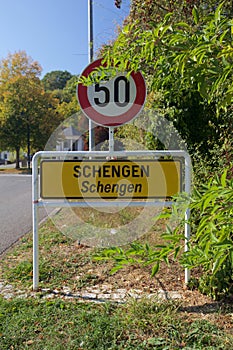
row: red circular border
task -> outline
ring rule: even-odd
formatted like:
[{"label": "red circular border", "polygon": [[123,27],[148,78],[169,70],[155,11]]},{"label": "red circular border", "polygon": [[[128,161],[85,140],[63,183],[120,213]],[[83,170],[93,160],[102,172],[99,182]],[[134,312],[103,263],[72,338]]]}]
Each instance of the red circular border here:
[{"label": "red circular border", "polygon": [[[117,116],[111,117],[102,114],[96,111],[91,105],[88,99],[88,92],[87,94],[88,87],[80,83],[77,88],[77,95],[80,106],[82,110],[86,116],[97,124],[105,126],[119,126],[128,122],[135,118],[142,108],[144,104],[146,96],[146,87],[144,79],[140,72],[134,73],[134,72],[130,74],[135,83],[136,87],[136,97],[133,105],[127,112]],[[92,71],[100,66],[106,66],[102,63],[102,59],[98,59],[86,67],[82,73],[81,76],[87,77]]]}]

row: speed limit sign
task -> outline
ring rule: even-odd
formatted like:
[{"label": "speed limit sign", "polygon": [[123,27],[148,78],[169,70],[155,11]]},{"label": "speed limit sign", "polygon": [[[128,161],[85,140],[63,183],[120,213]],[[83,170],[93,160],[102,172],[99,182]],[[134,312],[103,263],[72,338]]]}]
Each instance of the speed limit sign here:
[{"label": "speed limit sign", "polygon": [[[82,83],[78,84],[77,93],[79,103],[82,110],[86,116],[97,124],[105,126],[119,126],[128,122],[137,116],[142,109],[146,98],[146,87],[144,79],[140,72],[135,73],[133,72],[128,78],[126,73],[120,73],[107,81],[100,82],[90,86],[84,86]],[[101,66],[103,66],[102,59],[98,59],[86,67],[82,73],[82,76],[88,77],[91,72]]]}]

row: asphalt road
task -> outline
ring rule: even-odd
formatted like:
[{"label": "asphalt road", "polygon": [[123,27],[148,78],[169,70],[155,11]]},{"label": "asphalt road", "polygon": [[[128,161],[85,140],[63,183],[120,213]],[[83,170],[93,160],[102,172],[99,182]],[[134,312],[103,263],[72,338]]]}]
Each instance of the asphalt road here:
[{"label": "asphalt road", "polygon": [[[1,174],[0,177],[0,255],[12,245],[21,237],[26,233],[32,230],[32,204],[31,181],[31,175],[12,175],[5,175]],[[40,217],[41,219],[47,215],[44,209],[40,209]]]}]

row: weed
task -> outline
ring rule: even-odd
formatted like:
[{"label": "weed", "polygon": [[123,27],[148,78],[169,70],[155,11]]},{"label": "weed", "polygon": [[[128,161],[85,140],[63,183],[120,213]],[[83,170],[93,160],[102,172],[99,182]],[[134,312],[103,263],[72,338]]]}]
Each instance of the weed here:
[{"label": "weed", "polygon": [[114,350],[123,349],[134,350],[159,349],[163,350],[187,349],[230,349],[233,345],[233,338],[205,320],[198,321],[191,323],[183,320],[176,311],[178,306],[171,302],[162,304],[152,301],[144,300],[123,305],[105,304],[101,305],[72,302],[61,300],[26,300],[14,299],[10,301],[0,299],[0,346],[1,350],[12,349],[18,350],[32,348],[36,350],[43,349],[53,350],[72,349],[99,350],[110,349]]}]

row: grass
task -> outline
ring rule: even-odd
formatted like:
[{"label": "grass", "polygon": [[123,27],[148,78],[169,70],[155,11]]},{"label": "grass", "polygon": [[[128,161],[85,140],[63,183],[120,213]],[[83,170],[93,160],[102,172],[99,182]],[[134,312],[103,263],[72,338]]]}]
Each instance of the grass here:
[{"label": "grass", "polygon": [[[91,256],[95,252],[92,250],[87,248],[85,251],[80,253],[80,251],[69,237],[63,235],[55,229],[51,221],[50,221],[40,229],[39,240],[39,244],[40,256],[39,260],[40,282],[40,286],[43,287],[55,288],[67,281],[66,286],[72,287],[73,283],[73,276],[77,274],[82,265],[91,260]],[[33,247],[32,235],[26,235],[21,241],[20,245],[18,245],[8,254],[2,260],[2,274],[5,280],[12,284],[20,289],[29,290],[32,284],[32,245]]]},{"label": "grass", "polygon": [[10,167],[5,167],[7,168],[0,168],[0,173],[3,174],[31,174],[32,170],[27,168],[28,167],[22,167],[18,169]]},{"label": "grass", "polygon": [[[52,289],[65,284],[67,287],[78,290],[88,284],[90,287],[91,281],[95,284],[96,278],[95,273],[89,272],[97,263],[93,261],[93,257],[98,252],[98,248],[91,248],[80,245],[67,235],[64,235],[57,230],[51,220],[48,220],[46,224],[41,227],[39,231],[39,259],[40,287],[48,288]],[[19,244],[8,253],[2,261],[2,273],[5,280],[21,289],[26,289],[31,288],[32,282],[32,251],[33,243],[31,233],[22,238]],[[85,207],[80,209],[82,219],[86,221],[90,220],[92,224],[95,222],[96,227],[103,225],[107,220],[103,219],[98,211],[93,210],[91,214]],[[120,223],[124,223],[127,217],[127,220],[138,215],[138,209],[129,208],[128,212],[125,210],[111,216],[111,221],[113,226]],[[104,265],[112,267],[111,263],[107,265],[103,260],[97,264],[104,269]],[[82,274],[84,269],[85,275]]]},{"label": "grass", "polygon": [[[39,292],[35,295],[24,298],[14,298],[7,300],[0,296],[0,350],[38,349],[49,350],[102,350],[133,349],[137,350],[150,349],[172,350],[185,349],[200,349],[227,350],[233,348],[232,321],[232,307],[220,306],[201,315],[197,309],[192,313],[190,308],[184,306],[183,301],[166,301],[162,302],[156,299],[150,300],[145,298],[140,300],[130,299],[124,304],[119,304],[107,302],[97,304],[88,302],[81,302],[76,298],[66,298],[58,295],[55,299],[45,298],[45,292]],[[93,257],[96,253],[96,249],[80,246],[69,238],[59,233],[49,219],[40,229],[39,239],[40,255],[40,286],[49,289],[68,287],[73,291],[103,283],[111,268],[110,263],[93,261]],[[1,259],[1,277],[6,283],[11,284],[16,288],[27,292],[31,290],[32,280],[32,235],[28,234]],[[119,272],[114,281],[117,285],[123,272]],[[126,273],[128,279],[133,277]],[[138,277],[142,277],[140,269]],[[224,317],[225,326],[221,321]],[[98,268],[101,274],[97,274]]]},{"label": "grass", "polygon": [[204,320],[197,320],[191,323],[180,315],[177,305],[173,302],[159,303],[143,300],[139,302],[132,301],[124,305],[115,305],[108,303],[98,305],[90,303],[86,304],[73,301],[55,300],[51,301],[39,300],[26,300],[14,299],[8,302],[0,298],[0,350],[11,349],[33,349],[60,350],[83,349],[87,350],[116,349],[141,349],[169,349],[173,350],[178,349],[229,349],[233,347],[233,338],[225,333],[216,326]]}]

